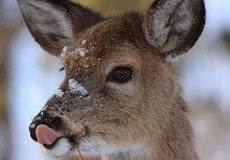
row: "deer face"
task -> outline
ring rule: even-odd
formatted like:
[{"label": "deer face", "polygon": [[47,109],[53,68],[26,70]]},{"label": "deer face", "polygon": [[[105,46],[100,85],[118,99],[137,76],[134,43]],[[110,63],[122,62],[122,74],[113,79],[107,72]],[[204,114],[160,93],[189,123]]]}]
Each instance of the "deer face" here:
[{"label": "deer face", "polygon": [[[53,95],[39,114],[35,117],[30,126],[31,137],[43,145],[43,149],[49,154],[56,157],[61,157],[73,154],[78,155],[76,147],[80,148],[82,154],[86,156],[97,156],[118,153],[132,152],[133,155],[146,155],[150,157],[158,157],[153,152],[163,151],[165,147],[162,140],[171,132],[177,133],[174,129],[170,129],[171,122],[181,127],[177,135],[183,134],[182,138],[191,136],[189,123],[186,117],[186,107],[180,95],[180,91],[177,81],[175,66],[171,63],[166,61],[165,57],[174,57],[183,53],[193,46],[203,28],[204,20],[204,11],[196,10],[203,15],[193,18],[194,11],[188,10],[188,15],[184,13],[184,8],[195,4],[188,2],[155,1],[145,17],[135,13],[129,13],[109,19],[105,19],[100,15],[71,2],[57,0],[53,1],[47,0],[39,2],[19,0],[23,15],[33,35],[43,48],[59,57],[65,68],[66,76],[58,91]],[[35,11],[33,19],[27,14],[33,10]],[[198,7],[202,8],[203,2],[196,2]],[[54,22],[55,25],[47,24],[47,21]],[[59,20],[65,19],[66,24]],[[185,43],[186,38],[191,40]],[[190,21],[191,17],[195,24]],[[44,9],[46,13],[39,10]],[[165,12],[170,9],[170,13]],[[182,21],[177,21],[178,17]],[[161,23],[157,22],[162,19]]]},{"label": "deer face", "polygon": [[[57,92],[49,101],[44,108],[34,120],[30,127],[32,138],[44,145],[45,150],[52,153],[56,156],[60,156],[68,154],[78,145],[80,147],[82,154],[91,155],[98,155],[123,150],[134,149],[139,149],[143,146],[148,147],[147,138],[142,136],[142,132],[147,132],[147,127],[143,130],[143,125],[148,125],[140,123],[145,115],[147,116],[146,111],[149,111],[148,107],[152,107],[148,102],[149,98],[145,91],[155,88],[147,81],[155,81],[155,78],[146,74],[150,71],[153,72],[152,65],[152,60],[157,61],[154,63],[156,75],[165,67],[159,63],[165,60],[159,56],[159,51],[149,45],[144,39],[142,32],[138,33],[141,28],[141,18],[137,22],[133,21],[130,25],[127,20],[137,18],[135,14],[130,14],[119,18],[103,22],[89,29],[83,33],[73,45],[65,47],[61,55],[61,59],[66,71],[66,77],[60,88]],[[43,125],[47,126],[59,134],[56,138],[46,141],[42,134],[48,134],[52,131],[46,131]],[[135,23],[140,26],[132,30],[130,27],[127,31],[126,25],[132,26]],[[166,71],[171,75],[170,71],[167,71],[167,62],[164,62]],[[68,148],[63,154],[63,146]],[[125,37],[124,33],[125,33],[133,38]],[[151,60],[147,59],[150,55]],[[142,42],[138,37],[140,35]],[[163,77],[162,81],[167,78]]]}]

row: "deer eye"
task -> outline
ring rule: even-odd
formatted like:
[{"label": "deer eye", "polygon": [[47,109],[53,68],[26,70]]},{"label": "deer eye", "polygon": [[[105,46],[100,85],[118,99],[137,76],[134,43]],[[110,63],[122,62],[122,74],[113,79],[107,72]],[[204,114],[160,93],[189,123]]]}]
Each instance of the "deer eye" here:
[{"label": "deer eye", "polygon": [[116,68],[111,72],[107,78],[107,81],[118,83],[125,83],[132,79],[132,72],[133,72],[131,68],[125,67],[118,67]]}]

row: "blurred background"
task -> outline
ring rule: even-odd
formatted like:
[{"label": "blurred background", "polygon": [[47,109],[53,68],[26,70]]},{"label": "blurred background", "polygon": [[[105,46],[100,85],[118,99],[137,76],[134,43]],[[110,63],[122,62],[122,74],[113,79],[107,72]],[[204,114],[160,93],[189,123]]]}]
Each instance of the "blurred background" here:
[{"label": "blurred background", "polygon": [[[32,141],[29,135],[28,127],[32,119],[40,110],[53,92],[64,78],[64,73],[58,71],[62,66],[56,58],[49,55],[42,50],[34,41],[24,23],[15,0],[0,0],[0,160],[48,160],[41,152],[38,144]],[[180,73],[180,80],[183,90],[183,95],[189,104],[191,112],[191,119],[194,129],[197,152],[201,160],[230,160],[230,0],[206,0],[207,16],[207,24],[201,37],[193,49],[188,54],[181,58],[181,64],[178,69]],[[136,10],[144,13],[153,0],[78,0],[81,4],[95,9],[108,16],[116,14],[125,10]]]}]

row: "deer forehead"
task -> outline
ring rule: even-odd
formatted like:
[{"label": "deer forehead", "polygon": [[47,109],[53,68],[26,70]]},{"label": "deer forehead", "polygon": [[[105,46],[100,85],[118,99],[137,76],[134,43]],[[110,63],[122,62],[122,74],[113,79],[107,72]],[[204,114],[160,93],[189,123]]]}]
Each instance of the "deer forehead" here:
[{"label": "deer forehead", "polygon": [[139,47],[141,43],[145,43],[144,38],[142,39],[139,37],[143,37],[143,33],[141,31],[141,18],[134,18],[138,15],[134,14],[129,14],[113,18],[97,24],[91,28],[87,29],[77,37],[75,42],[71,45],[63,48],[63,52],[61,54],[62,61],[66,68],[67,69],[76,70],[77,67],[81,67],[88,68],[90,64],[90,66],[98,66],[104,58],[111,59],[117,62],[124,61],[124,56],[127,63],[137,63],[133,61],[136,58],[140,60],[140,56],[134,56],[138,54],[144,54]]}]

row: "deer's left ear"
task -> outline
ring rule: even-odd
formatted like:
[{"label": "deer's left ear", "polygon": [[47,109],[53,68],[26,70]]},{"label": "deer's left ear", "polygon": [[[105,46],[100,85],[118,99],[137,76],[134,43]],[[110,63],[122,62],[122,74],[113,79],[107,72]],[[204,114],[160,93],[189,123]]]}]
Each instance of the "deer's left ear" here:
[{"label": "deer's left ear", "polygon": [[31,33],[35,39],[41,46],[45,50],[51,54],[58,56],[61,52],[64,47],[73,43],[77,35],[84,30],[105,19],[100,14],[93,11],[78,4],[74,3],[69,0],[17,0],[26,23]]},{"label": "deer's left ear", "polygon": [[173,58],[177,56],[181,55],[188,51],[195,43],[199,37],[203,30],[205,23],[205,9],[203,0],[155,0],[152,4],[145,16],[143,27],[146,39],[152,45],[160,50],[161,54],[167,58]]}]

